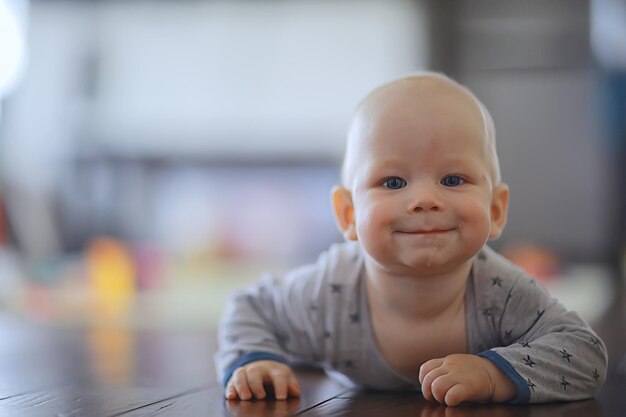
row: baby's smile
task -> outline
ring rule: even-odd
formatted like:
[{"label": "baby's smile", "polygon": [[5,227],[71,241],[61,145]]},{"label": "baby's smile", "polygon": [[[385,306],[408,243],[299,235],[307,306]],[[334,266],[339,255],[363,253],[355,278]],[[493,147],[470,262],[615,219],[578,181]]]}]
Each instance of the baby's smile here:
[{"label": "baby's smile", "polygon": [[439,227],[435,228],[423,228],[403,230],[399,230],[394,233],[402,240],[407,242],[411,242],[411,247],[415,244],[431,246],[432,245],[439,246],[442,240],[448,240],[456,229],[447,227]]},{"label": "baby's smile", "polygon": [[416,235],[433,236],[438,235],[445,234],[455,229],[449,229],[443,228],[441,229],[423,229],[413,230],[403,231],[399,231],[397,232],[403,234]]}]

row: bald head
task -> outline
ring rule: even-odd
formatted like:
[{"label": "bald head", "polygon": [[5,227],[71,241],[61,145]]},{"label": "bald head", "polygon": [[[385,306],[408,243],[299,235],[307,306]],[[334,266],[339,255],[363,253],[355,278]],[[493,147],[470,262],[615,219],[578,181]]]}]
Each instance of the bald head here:
[{"label": "bald head", "polygon": [[481,143],[493,187],[501,182],[500,171],[495,142],[495,130],[492,118],[485,107],[470,90],[442,74],[430,72],[422,72],[381,85],[365,97],[358,106],[349,128],[346,150],[342,171],[342,181],[345,188],[352,189],[356,168],[359,164],[359,156],[368,145],[366,140],[378,128],[380,120],[401,117],[405,120],[418,119],[422,111],[436,108],[446,113],[448,107],[462,108],[468,115],[483,139]]}]

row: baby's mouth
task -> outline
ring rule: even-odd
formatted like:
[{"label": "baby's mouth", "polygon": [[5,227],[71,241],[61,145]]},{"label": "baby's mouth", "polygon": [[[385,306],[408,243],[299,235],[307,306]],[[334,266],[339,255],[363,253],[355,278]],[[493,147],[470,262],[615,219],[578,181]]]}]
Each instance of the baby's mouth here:
[{"label": "baby's mouth", "polygon": [[454,230],[453,228],[435,228],[433,229],[426,229],[406,230],[402,230],[397,232],[403,234],[415,235],[432,236],[441,235],[450,232]]}]

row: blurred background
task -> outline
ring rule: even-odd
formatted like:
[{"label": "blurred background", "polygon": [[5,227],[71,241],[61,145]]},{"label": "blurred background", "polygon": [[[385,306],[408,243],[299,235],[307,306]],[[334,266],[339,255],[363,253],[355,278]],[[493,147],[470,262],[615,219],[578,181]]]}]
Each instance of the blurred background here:
[{"label": "blurred background", "polygon": [[488,106],[495,120],[503,177],[512,189],[508,227],[494,247],[538,277],[563,302],[593,322],[622,293],[626,214],[626,2],[621,0],[442,1],[412,0],[196,0],[174,1],[0,0],[0,314],[57,324],[156,327],[213,326],[230,292],[256,279],[261,272],[281,273],[297,265],[314,261],[320,252],[341,238],[334,225],[329,202],[330,189],[338,180],[346,127],[356,103],[376,85],[418,70],[440,70],[468,86]]}]

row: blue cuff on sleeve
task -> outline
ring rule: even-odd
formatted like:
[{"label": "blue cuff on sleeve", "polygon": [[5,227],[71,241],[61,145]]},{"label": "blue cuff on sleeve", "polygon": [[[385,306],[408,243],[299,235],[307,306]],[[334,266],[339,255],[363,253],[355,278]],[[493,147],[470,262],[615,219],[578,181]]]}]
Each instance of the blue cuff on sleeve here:
[{"label": "blue cuff on sleeve", "polygon": [[279,355],[273,353],[267,352],[250,352],[245,354],[232,363],[226,370],[224,375],[223,382],[225,388],[227,384],[234,371],[238,368],[248,363],[260,360],[271,360],[282,363],[286,363],[286,359]]},{"label": "blue cuff on sleeve", "polygon": [[483,357],[489,360],[493,363],[513,381],[517,387],[518,397],[509,402],[513,404],[527,404],[530,400],[530,390],[527,383],[523,378],[513,367],[507,360],[494,351],[490,350],[486,350],[477,354],[477,356]]}]

